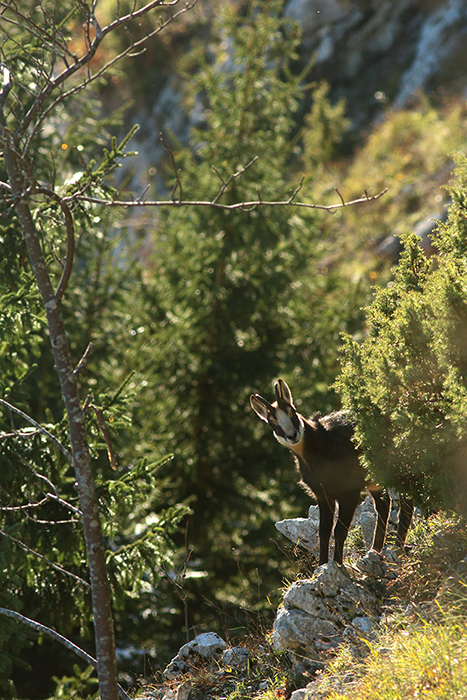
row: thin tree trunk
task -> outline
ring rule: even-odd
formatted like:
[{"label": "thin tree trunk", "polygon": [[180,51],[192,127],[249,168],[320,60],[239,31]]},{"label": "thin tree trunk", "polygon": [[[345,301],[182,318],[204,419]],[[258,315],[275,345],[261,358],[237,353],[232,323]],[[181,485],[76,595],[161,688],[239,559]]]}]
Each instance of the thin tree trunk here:
[{"label": "thin tree trunk", "polygon": [[54,290],[28,203],[24,195],[24,182],[20,158],[12,147],[8,131],[3,122],[0,127],[4,150],[5,162],[12,195],[35,277],[45,308],[51,344],[69,424],[73,463],[82,513],[91,585],[99,684],[101,700],[117,700],[118,696],[115,645],[110,588],[107,575],[101,526],[86,430],[84,413],[80,402],[77,377],[74,372],[61,310],[61,293],[58,299]]}]

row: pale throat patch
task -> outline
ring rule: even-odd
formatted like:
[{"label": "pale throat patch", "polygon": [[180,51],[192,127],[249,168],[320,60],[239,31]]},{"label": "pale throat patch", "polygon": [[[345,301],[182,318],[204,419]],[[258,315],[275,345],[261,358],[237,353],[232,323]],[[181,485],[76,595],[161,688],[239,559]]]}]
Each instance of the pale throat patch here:
[{"label": "pale throat patch", "polygon": [[304,433],[304,422],[301,416],[297,414],[299,425],[298,430],[296,430],[290,417],[282,411],[278,411],[276,417],[280,427],[287,437],[284,437],[274,433],[276,438],[282,445],[291,449],[296,446],[302,441]]}]

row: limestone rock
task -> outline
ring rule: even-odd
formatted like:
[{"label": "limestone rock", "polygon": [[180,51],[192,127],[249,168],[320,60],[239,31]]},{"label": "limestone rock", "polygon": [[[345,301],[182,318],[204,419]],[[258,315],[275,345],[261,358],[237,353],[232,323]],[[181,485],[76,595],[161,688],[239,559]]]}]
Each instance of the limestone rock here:
[{"label": "limestone rock", "polygon": [[177,655],[183,659],[189,660],[195,657],[211,660],[220,658],[223,652],[227,647],[226,643],[220,636],[213,632],[206,632],[198,635],[190,642],[181,647]]},{"label": "limestone rock", "polygon": [[164,671],[163,675],[166,680],[172,680],[190,671],[192,662],[200,659],[213,661],[220,659],[227,646],[226,642],[214,632],[207,632],[196,636],[192,641],[182,646],[179,650],[178,654],[173,658]]},{"label": "limestone rock", "polygon": [[370,634],[374,629],[372,621],[378,619],[379,605],[375,595],[361,582],[350,577],[344,566],[331,562],[319,567],[311,579],[299,581],[292,584],[284,596],[282,605],[278,610],[273,630],[273,643],[276,649],[282,651],[286,650],[313,659],[319,658],[319,654],[340,644],[345,635],[351,635],[352,639]]}]

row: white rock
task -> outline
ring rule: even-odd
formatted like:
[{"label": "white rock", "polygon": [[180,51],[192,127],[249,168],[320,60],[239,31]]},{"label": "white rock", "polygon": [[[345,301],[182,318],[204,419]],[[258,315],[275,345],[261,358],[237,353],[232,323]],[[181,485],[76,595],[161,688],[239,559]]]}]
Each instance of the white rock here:
[{"label": "white rock", "polygon": [[278,531],[290,540],[293,544],[298,545],[311,552],[316,552],[319,546],[318,531],[307,518],[297,518],[293,519],[285,519],[274,524]]},{"label": "white rock", "polygon": [[359,559],[356,563],[356,567],[362,572],[379,578],[383,578],[387,576],[389,569],[381,554],[373,550],[369,550],[363,558]]},{"label": "white rock", "polygon": [[220,636],[213,632],[207,632],[196,636],[192,641],[182,646],[178,652],[178,656],[183,659],[188,660],[194,657],[198,656],[204,659],[216,659],[220,658],[223,652],[227,647],[226,643]]},{"label": "white rock", "polygon": [[440,3],[440,7],[427,18],[421,29],[414,61],[401,78],[399,85],[399,90],[394,103],[396,108],[402,108],[406,102],[417,90],[421,90],[429,80],[440,68],[444,59],[465,41],[465,35],[458,29],[467,21],[467,6],[464,0],[449,0]]},{"label": "white rock", "polygon": [[176,691],[176,696],[175,700],[188,700],[191,693],[192,686],[192,682],[187,679],[179,685]]},{"label": "white rock", "polygon": [[293,691],[290,697],[290,700],[304,700],[307,694],[307,690],[306,688],[303,688]]},{"label": "white rock", "polygon": [[325,642],[333,638],[337,641],[339,633],[339,628],[329,620],[314,617],[301,610],[293,609],[280,608],[278,612],[274,623],[272,639],[274,648],[278,651],[296,651],[303,652],[305,649],[307,654],[313,654],[314,650],[314,643],[318,640],[325,638]]},{"label": "white rock", "polygon": [[189,665],[178,655],[173,658],[164,671],[163,675],[166,680],[173,680],[179,676],[187,673],[190,669]]},{"label": "white rock", "polygon": [[300,654],[300,657],[316,658],[319,652],[327,651],[340,644],[344,636],[357,639],[372,633],[374,629],[373,619],[379,615],[378,600],[361,582],[351,579],[344,566],[331,562],[318,567],[312,579],[294,582],[285,593],[282,607],[278,610],[274,624],[272,642],[277,650]]},{"label": "white rock", "polygon": [[[298,545],[311,552],[317,554],[319,550],[319,509],[317,505],[311,505],[308,511],[308,518],[304,518],[286,519],[275,523],[276,529],[289,539],[293,544]],[[354,516],[352,520],[351,528],[360,524],[365,545],[368,549],[372,545],[376,520],[376,514],[372,498],[368,493],[366,499],[357,508]],[[338,515],[337,508],[334,520],[335,525]],[[330,556],[332,556],[333,544],[331,541]]]}]

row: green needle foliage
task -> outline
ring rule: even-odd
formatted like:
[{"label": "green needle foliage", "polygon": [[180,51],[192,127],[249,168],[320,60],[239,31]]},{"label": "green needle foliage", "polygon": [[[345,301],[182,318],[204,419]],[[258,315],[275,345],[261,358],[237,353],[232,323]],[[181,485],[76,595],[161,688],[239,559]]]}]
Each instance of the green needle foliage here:
[{"label": "green needle foliage", "polygon": [[467,160],[459,156],[457,174],[450,188],[452,202],[447,223],[440,226],[436,239],[439,255],[427,262],[413,235],[404,238],[405,250],[389,287],[376,291],[374,300],[367,310],[368,338],[360,345],[347,338],[338,386],[357,423],[357,441],[364,451],[364,461],[381,483],[414,494],[420,502],[433,509],[441,507],[467,512],[467,379],[467,238]]},{"label": "green needle foliage", "polygon": [[[212,611],[200,615],[196,607],[204,596],[218,609],[236,610],[239,602],[251,608],[266,607],[266,595],[280,583],[283,557],[269,544],[274,520],[305,510],[307,501],[296,486],[292,462],[257,423],[249,405],[250,392],[270,393],[276,376],[290,376],[298,394],[319,401],[319,406],[332,401],[326,386],[335,377],[335,351],[341,330],[346,329],[351,296],[345,284],[317,271],[317,260],[326,248],[319,236],[319,217],[315,214],[301,214],[287,207],[224,210],[203,206],[177,209],[159,218],[152,236],[154,252],[145,280],[145,318],[137,357],[147,357],[147,401],[142,402],[136,418],[141,422],[141,449],[155,442],[160,450],[173,450],[176,459],[169,469],[173,487],[167,496],[183,501],[194,495],[187,536],[199,568],[208,572],[199,589],[195,580],[189,583],[198,602],[191,606],[190,624],[209,621]],[[185,59],[187,108],[203,116],[191,131],[189,147],[176,150],[168,164],[169,182],[174,200],[199,198],[225,204],[255,200],[288,200],[295,185],[287,176],[294,156],[294,117],[303,89],[304,74],[292,74],[299,38],[296,26],[281,18],[282,2],[252,2],[245,18],[227,4],[216,22],[212,45],[198,47]],[[249,581],[256,580],[259,560],[263,589],[247,591]],[[320,87],[320,103],[326,99]]]}]

